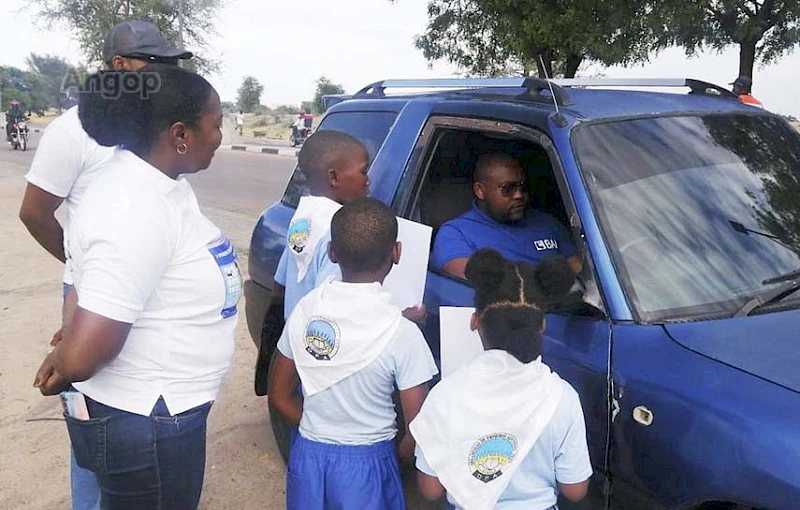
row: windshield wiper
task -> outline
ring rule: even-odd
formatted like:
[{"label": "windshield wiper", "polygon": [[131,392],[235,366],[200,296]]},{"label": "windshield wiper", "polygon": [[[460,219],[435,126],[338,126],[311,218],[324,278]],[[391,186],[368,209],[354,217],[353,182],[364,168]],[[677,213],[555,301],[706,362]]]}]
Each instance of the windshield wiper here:
[{"label": "windshield wiper", "polygon": [[800,289],[800,270],[764,280],[763,284],[770,284],[774,283],[785,282],[776,288],[757,295],[747,301],[733,316],[735,318],[744,317],[749,315],[756,310],[764,307],[781,300]]},{"label": "windshield wiper", "polygon": [[783,282],[788,280],[792,280],[800,278],[800,269],[798,269],[793,271],[767,279],[763,280],[762,284],[766,285],[771,284]]}]

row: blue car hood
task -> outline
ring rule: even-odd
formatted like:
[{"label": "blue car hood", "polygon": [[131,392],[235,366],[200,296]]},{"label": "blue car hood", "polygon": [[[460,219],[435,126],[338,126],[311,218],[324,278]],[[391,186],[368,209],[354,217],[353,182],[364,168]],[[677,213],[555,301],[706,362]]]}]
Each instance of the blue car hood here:
[{"label": "blue car hood", "polygon": [[800,392],[800,310],[787,311],[741,318],[679,324],[668,324],[664,326],[670,336],[678,343],[691,350],[797,392]]}]

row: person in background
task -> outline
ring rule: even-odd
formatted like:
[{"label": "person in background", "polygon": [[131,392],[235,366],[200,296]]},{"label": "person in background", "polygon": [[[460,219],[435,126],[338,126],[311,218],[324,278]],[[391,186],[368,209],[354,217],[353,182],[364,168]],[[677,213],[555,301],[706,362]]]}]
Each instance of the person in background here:
[{"label": "person in background", "polygon": [[751,95],[752,83],[752,78],[743,75],[738,77],[735,81],[731,83],[733,93],[737,95],[742,103],[745,104],[758,107],[763,108],[763,104],[753,96]]},{"label": "person in background", "polygon": [[244,115],[242,110],[240,110],[236,115],[235,120],[236,124],[236,128],[239,132],[239,135],[242,136],[243,134],[244,119]]},{"label": "person in background", "polygon": [[[27,184],[18,217],[41,246],[61,262],[65,262],[64,239],[68,232],[76,210],[89,186],[113,154],[113,148],[101,146],[87,135],[80,122],[76,105],[51,122],[43,133],[26,178]],[[191,59],[192,53],[168,44],[154,25],[141,21],[127,21],[116,25],[107,33],[104,48],[104,60],[108,69],[119,71],[138,71],[152,61],[177,66],[178,59]],[[98,509],[100,494],[95,474],[80,468],[71,456],[71,489],[73,510],[93,510]],[[73,282],[69,264],[65,264],[63,276],[63,292],[65,297]],[[55,211],[64,203],[66,211],[63,227],[55,217]],[[57,343],[61,337],[60,331],[53,336],[53,344]]]},{"label": "person in background", "polygon": [[536,266],[508,261],[493,249],[481,249],[471,257],[466,268],[466,276],[475,288],[475,312],[470,326],[479,333],[485,352],[434,387],[410,427],[417,444],[416,453],[419,486],[424,498],[434,501],[445,496],[456,509],[485,510],[556,510],[558,493],[575,503],[585,497],[592,470],[588,450],[584,418],[578,395],[571,385],[554,373],[541,360],[545,315],[551,304],[569,291],[576,278],[566,259],[556,256],[548,257]]},{"label": "person in background", "polygon": [[304,110],[301,110],[296,120],[292,125],[293,136],[296,138],[300,138],[300,134],[306,127],[306,115]]},{"label": "person in background", "polygon": [[6,123],[7,141],[11,141],[11,133],[14,127],[14,124],[21,121],[25,121],[29,118],[22,109],[18,100],[11,100],[9,104],[9,109],[6,113]]},{"label": "person in background", "polygon": [[35,384],[45,396],[65,392],[64,400],[82,403],[64,414],[77,464],[98,476],[102,509],[148,510],[153,509],[196,510],[204,479],[207,416],[232,361],[241,281],[232,244],[201,212],[191,185],[181,176],[208,168],[222,138],[222,112],[218,94],[203,77],[171,65],[151,64],[139,72],[158,77],[159,87],[145,94],[123,90],[116,98],[102,88],[121,83],[123,73],[105,70],[89,78],[79,106],[79,118],[88,135],[103,147],[118,147],[90,186],[74,214],[65,245],[75,284],[67,298],[64,337],[47,357],[36,376]]},{"label": "person in background", "polygon": [[[393,393],[398,388],[406,425],[417,414],[427,393],[427,384],[438,372],[430,350],[420,330],[402,315],[400,309],[390,303],[391,296],[382,289],[383,280],[400,260],[401,246],[397,241],[398,225],[393,211],[378,200],[366,198],[344,204],[333,217],[328,254],[341,268],[342,280],[329,279],[301,299],[292,312],[278,344],[278,353],[270,378],[269,404],[299,429],[290,454],[287,479],[287,509],[308,510],[332,508],[368,510],[405,510],[405,504],[394,438],[397,432]],[[414,438],[406,433],[398,447],[400,459],[413,463]],[[302,383],[304,401],[300,402],[295,392],[298,382]]]}]

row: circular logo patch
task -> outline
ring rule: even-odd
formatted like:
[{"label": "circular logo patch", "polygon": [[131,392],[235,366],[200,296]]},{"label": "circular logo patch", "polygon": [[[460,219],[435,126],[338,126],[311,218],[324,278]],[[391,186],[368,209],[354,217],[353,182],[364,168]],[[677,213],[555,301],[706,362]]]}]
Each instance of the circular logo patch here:
[{"label": "circular logo patch", "polygon": [[328,360],[335,356],[338,351],[340,335],[340,331],[337,324],[322,317],[313,317],[309,322],[306,328],[305,335],[305,343],[307,352],[319,360]]},{"label": "circular logo patch", "polygon": [[288,245],[297,253],[302,253],[305,248],[311,233],[311,223],[304,217],[293,222],[290,226],[288,232]]},{"label": "circular logo patch", "polygon": [[469,459],[469,465],[473,476],[482,482],[487,483],[503,475],[502,469],[512,461],[517,451],[517,441],[515,437],[509,434],[501,433],[495,433],[480,438],[473,446],[470,452]]}]

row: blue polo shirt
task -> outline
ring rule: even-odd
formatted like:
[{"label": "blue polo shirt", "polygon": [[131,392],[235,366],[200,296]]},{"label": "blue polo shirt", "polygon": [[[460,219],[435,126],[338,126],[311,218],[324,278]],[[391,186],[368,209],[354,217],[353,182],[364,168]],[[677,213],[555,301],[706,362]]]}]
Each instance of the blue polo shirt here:
[{"label": "blue polo shirt", "polygon": [[567,229],[554,217],[544,212],[536,210],[529,210],[520,222],[509,224],[498,222],[483,212],[473,203],[472,209],[460,216],[443,224],[436,236],[432,257],[434,266],[440,271],[445,264],[455,259],[468,258],[477,250],[483,248],[493,248],[508,260],[535,263],[540,262],[546,255],[561,255],[568,258],[578,253]]}]

